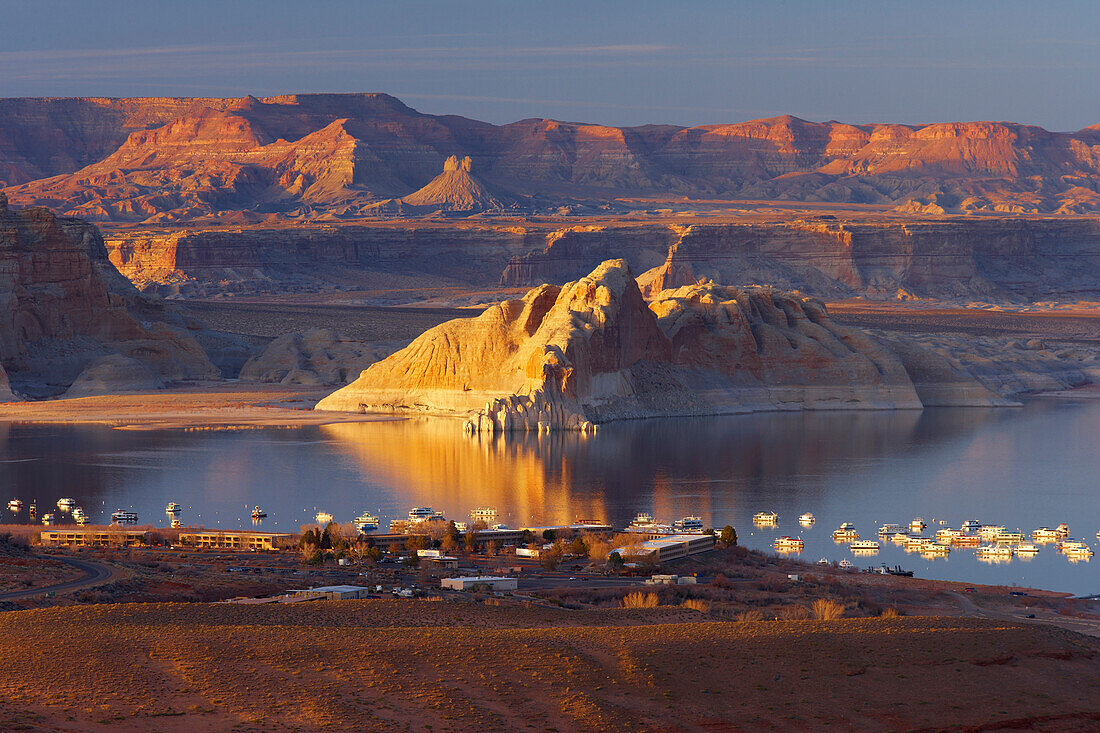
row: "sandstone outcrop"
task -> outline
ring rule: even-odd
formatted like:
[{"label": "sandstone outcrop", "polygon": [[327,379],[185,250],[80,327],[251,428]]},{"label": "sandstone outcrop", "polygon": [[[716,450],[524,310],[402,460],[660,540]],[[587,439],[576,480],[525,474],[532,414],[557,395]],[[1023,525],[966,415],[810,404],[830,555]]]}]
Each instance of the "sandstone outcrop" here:
[{"label": "sandstone outcrop", "polygon": [[385,94],[318,95],[225,99],[0,99],[0,182],[20,205],[47,205],[68,215],[106,221],[176,222],[234,215],[253,222],[270,215],[317,219],[391,214],[381,201],[397,201],[429,183],[449,154],[471,156],[486,183],[521,195],[605,201],[621,196],[654,194],[768,200],[894,204],[914,214],[1023,212],[1079,215],[1100,212],[1100,139],[1093,128],[1067,134],[1009,122],[972,122],[923,125],[816,123],[789,116],[686,128],[661,124],[625,128],[533,118],[499,126],[451,115],[424,115]]},{"label": "sandstone outcrop", "polygon": [[501,210],[508,206],[509,201],[506,196],[493,193],[488,186],[472,174],[472,160],[468,155],[460,160],[457,156],[452,155],[445,160],[443,172],[419,190],[402,198],[402,203],[412,207],[453,212],[473,212]]},{"label": "sandstone outcrop", "polygon": [[6,371],[0,365],[0,402],[8,402],[19,401],[19,398],[12,392]]},{"label": "sandstone outcrop", "polygon": [[706,282],[660,292],[647,304],[628,265],[620,259],[603,262],[589,275],[563,286],[541,285],[522,298],[492,306],[477,318],[452,321],[427,331],[406,348],[367,369],[355,382],[320,401],[316,409],[446,415],[465,418],[468,431],[479,432],[587,429],[607,421],[642,417],[727,414],[764,410],[921,408],[921,403],[901,360],[864,332],[833,324],[821,302],[768,288],[738,288]]},{"label": "sandstone outcrop", "polygon": [[117,354],[139,361],[163,380],[217,377],[217,371],[194,339],[183,329],[181,320],[160,302],[144,297],[110,264],[104,242],[97,229],[84,221],[58,218],[45,209],[11,210],[0,200],[0,331],[0,354],[10,380],[20,394],[47,395],[66,389],[89,364],[102,356]]},{"label": "sandstone outcrop", "polygon": [[64,398],[70,398],[130,392],[143,392],[163,388],[164,382],[146,366],[137,360],[117,354],[113,354],[96,360],[80,374],[64,394]]},{"label": "sandstone outcrop", "polygon": [[249,360],[241,370],[240,379],[246,381],[304,385],[344,385],[369,366],[395,352],[407,343],[375,343],[369,344],[342,338],[329,329],[314,329],[303,333],[288,333],[276,339],[260,354]]}]

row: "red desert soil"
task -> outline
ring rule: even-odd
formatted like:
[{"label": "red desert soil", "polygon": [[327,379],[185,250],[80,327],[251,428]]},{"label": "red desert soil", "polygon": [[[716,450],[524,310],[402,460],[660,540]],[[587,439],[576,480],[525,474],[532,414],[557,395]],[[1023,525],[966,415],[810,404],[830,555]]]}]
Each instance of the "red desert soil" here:
[{"label": "red desert soil", "polygon": [[916,618],[724,623],[681,609],[574,611],[423,601],[350,601],[270,606],[143,604],[21,611],[0,615],[0,717],[13,729],[106,731],[309,730],[807,730],[829,726],[844,730],[1001,729],[1084,730],[1100,726],[1100,642],[1054,629],[970,619]]}]

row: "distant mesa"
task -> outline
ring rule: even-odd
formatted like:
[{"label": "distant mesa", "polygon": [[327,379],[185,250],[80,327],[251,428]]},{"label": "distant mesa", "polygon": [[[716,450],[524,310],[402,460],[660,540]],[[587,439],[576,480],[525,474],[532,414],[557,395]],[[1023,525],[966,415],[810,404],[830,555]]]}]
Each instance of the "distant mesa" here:
[{"label": "distant mesa", "polygon": [[401,199],[404,204],[412,207],[436,209],[451,212],[474,212],[502,210],[516,202],[501,191],[494,194],[486,184],[472,174],[472,160],[468,155],[460,159],[454,154],[445,159],[443,172],[419,190]]},{"label": "distant mesa", "polygon": [[[452,320],[426,332],[406,348],[366,369],[356,381],[319,402],[319,410],[438,415],[462,418],[467,430],[474,433],[592,429],[595,424],[615,420],[665,416],[713,415],[772,410],[890,409],[924,406],[900,358],[865,332],[833,323],[821,301],[764,287],[733,287],[707,282],[656,292],[647,304],[629,267],[624,260],[607,260],[585,277],[562,286],[541,285],[522,298],[492,306],[475,319]],[[1005,404],[1000,398],[969,379],[968,403]],[[953,381],[968,379],[952,371]]]},{"label": "distant mesa", "polygon": [[[246,223],[275,218],[322,220],[403,215],[408,207],[439,207],[440,211],[491,211],[531,197],[544,209],[611,204],[622,198],[676,195],[697,199],[796,201],[883,205],[911,215],[1037,213],[1081,216],[1100,212],[1100,135],[1095,126],[1076,132],[1055,132],[1011,122],[938,123],[929,125],[816,123],[789,116],[692,127],[649,125],[627,128],[535,118],[497,125],[451,115],[425,115],[386,94],[324,94],[231,99],[139,98],[0,98],[0,184],[16,206],[46,205],[66,215],[94,220],[159,224],[223,219],[229,212]],[[458,151],[477,160],[476,177],[457,160],[437,179],[439,161]]]}]

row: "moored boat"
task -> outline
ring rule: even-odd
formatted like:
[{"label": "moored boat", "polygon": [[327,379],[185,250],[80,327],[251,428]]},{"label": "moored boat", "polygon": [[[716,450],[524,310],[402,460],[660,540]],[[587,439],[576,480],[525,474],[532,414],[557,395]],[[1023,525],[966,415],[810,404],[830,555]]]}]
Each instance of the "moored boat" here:
[{"label": "moored boat", "polygon": [[87,521],[87,516],[84,511],[82,507],[77,506],[72,510],[72,514],[74,521],[81,525],[85,524]]},{"label": "moored boat", "polygon": [[111,514],[112,523],[125,524],[136,524],[138,520],[138,516],[137,513],[120,510],[117,510]]},{"label": "moored boat", "polygon": [[46,513],[41,518],[41,523],[48,526],[55,524],[55,515],[51,513]]},{"label": "moored boat", "polygon": [[695,516],[687,516],[673,522],[673,530],[680,533],[701,533],[704,528],[702,518]]},{"label": "moored boat", "polygon": [[773,525],[778,523],[778,514],[775,512],[758,512],[753,517],[753,521],[755,524],[766,525]]},{"label": "moored boat", "polygon": [[816,522],[816,518],[811,512],[807,512],[800,515],[798,520],[800,524],[804,526],[808,526],[812,525]]},{"label": "moored boat", "polygon": [[1013,551],[1011,547],[992,545],[985,545],[978,547],[976,553],[979,557],[983,556],[990,557],[1010,557],[1013,555]]},{"label": "moored boat", "polygon": [[57,501],[57,506],[60,511],[64,512],[68,512],[72,510],[75,505],[75,500],[71,498],[67,497],[63,497]]},{"label": "moored boat", "polygon": [[905,549],[908,551],[921,550],[928,545],[933,544],[933,540],[931,538],[920,536],[910,536],[905,543]]},{"label": "moored boat", "polygon": [[177,514],[181,512],[180,504],[176,502],[169,502],[166,506],[165,513],[170,515]]},{"label": "moored boat", "polygon": [[853,524],[848,522],[844,522],[832,534],[834,541],[843,542],[858,540],[859,536]]},{"label": "moored boat", "polygon": [[1024,534],[1018,531],[1014,532],[1007,532],[1003,531],[994,536],[993,541],[1002,544],[1018,544],[1024,540]]},{"label": "moored boat", "polygon": [[849,546],[852,551],[878,551],[880,547],[879,542],[874,540],[854,540]]},{"label": "moored boat", "polygon": [[258,506],[254,506],[254,507],[251,513],[251,518],[254,520],[258,520],[263,519],[267,517],[267,513]]},{"label": "moored boat", "polygon": [[905,528],[898,524],[892,523],[887,523],[879,527],[878,532],[879,535],[888,537],[896,534],[905,532]]},{"label": "moored boat", "polygon": [[436,520],[440,520],[444,519],[444,513],[441,511],[437,511],[430,507],[415,507],[408,512],[408,521],[414,523]]},{"label": "moored boat", "polygon": [[1037,553],[1041,550],[1036,544],[1030,543],[1021,543],[1014,549],[1018,555],[1032,555]]},{"label": "moored boat", "polygon": [[23,508],[23,503],[21,500],[12,498],[8,503],[8,507],[10,511],[18,513]]},{"label": "moored boat", "polygon": [[914,531],[923,531],[927,525],[921,517],[915,517],[909,524],[910,529]]},{"label": "moored boat", "polygon": [[359,532],[364,532],[377,530],[379,526],[379,518],[366,511],[365,511],[355,518],[354,523]]},{"label": "moored boat", "polygon": [[941,556],[949,554],[951,550],[951,545],[943,542],[931,542],[924,544],[920,549],[921,555]]},{"label": "moored boat", "polygon": [[846,559],[842,559],[838,564],[838,567],[842,569],[852,569],[856,566],[852,563]]},{"label": "moored boat", "polygon": [[951,543],[958,547],[977,547],[982,539],[975,535],[958,535],[951,538]]},{"label": "moored boat", "polygon": [[1060,523],[1054,530],[1062,537],[1068,537],[1069,533],[1069,528],[1067,523]]},{"label": "moored boat", "polygon": [[981,527],[981,523],[977,520],[969,519],[964,521],[960,527],[962,531],[967,532],[973,532]]},{"label": "moored boat", "polygon": [[799,538],[784,536],[777,539],[773,542],[773,548],[780,552],[801,552],[804,548],[804,541]]},{"label": "moored boat", "polygon": [[1055,530],[1044,526],[1032,531],[1031,535],[1032,541],[1043,543],[1057,542],[1061,537],[1057,530]]},{"label": "moored boat", "polygon": [[331,513],[320,511],[315,514],[315,521],[320,524],[325,525],[333,521],[333,516]]}]

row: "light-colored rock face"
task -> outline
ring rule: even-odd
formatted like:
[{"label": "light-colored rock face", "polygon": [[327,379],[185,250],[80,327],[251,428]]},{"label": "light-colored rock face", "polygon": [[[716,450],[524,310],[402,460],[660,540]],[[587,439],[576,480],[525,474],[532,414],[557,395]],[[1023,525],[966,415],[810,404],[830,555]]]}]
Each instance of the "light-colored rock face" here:
[{"label": "light-colored rock face", "polygon": [[303,333],[288,333],[274,340],[261,354],[250,359],[241,370],[240,380],[248,381],[302,385],[343,385],[374,363],[390,355],[407,343],[381,343],[367,344],[339,337],[330,329],[314,329]]},{"label": "light-colored rock face", "polygon": [[70,398],[130,392],[142,392],[160,389],[164,386],[162,380],[140,361],[116,354],[98,359],[82,372],[64,394],[64,398]]},{"label": "light-colored rock face", "polygon": [[467,430],[480,432],[557,429],[589,429],[592,424],[611,420],[658,416],[725,414],[758,410],[921,408],[921,403],[899,359],[865,333],[833,324],[821,303],[766,288],[741,289],[707,283],[661,292],[647,305],[629,268],[622,259],[602,263],[590,275],[561,287],[542,285],[522,298],[491,307],[475,319],[448,322],[426,332],[405,349],[367,369],[356,381],[319,402],[317,409],[453,415],[467,419]]},{"label": "light-colored rock face", "polygon": [[0,364],[0,402],[9,402],[18,401],[18,397],[12,391],[10,387],[10,383],[6,372]]},{"label": "light-colored rock face", "polygon": [[114,353],[137,360],[165,380],[216,377],[217,372],[201,348],[183,329],[166,324],[175,317],[161,302],[144,298],[110,265],[102,238],[94,227],[80,220],[60,219],[44,209],[16,211],[0,207],[0,351],[6,371],[19,392],[38,384],[46,395],[66,387],[96,358]]}]

